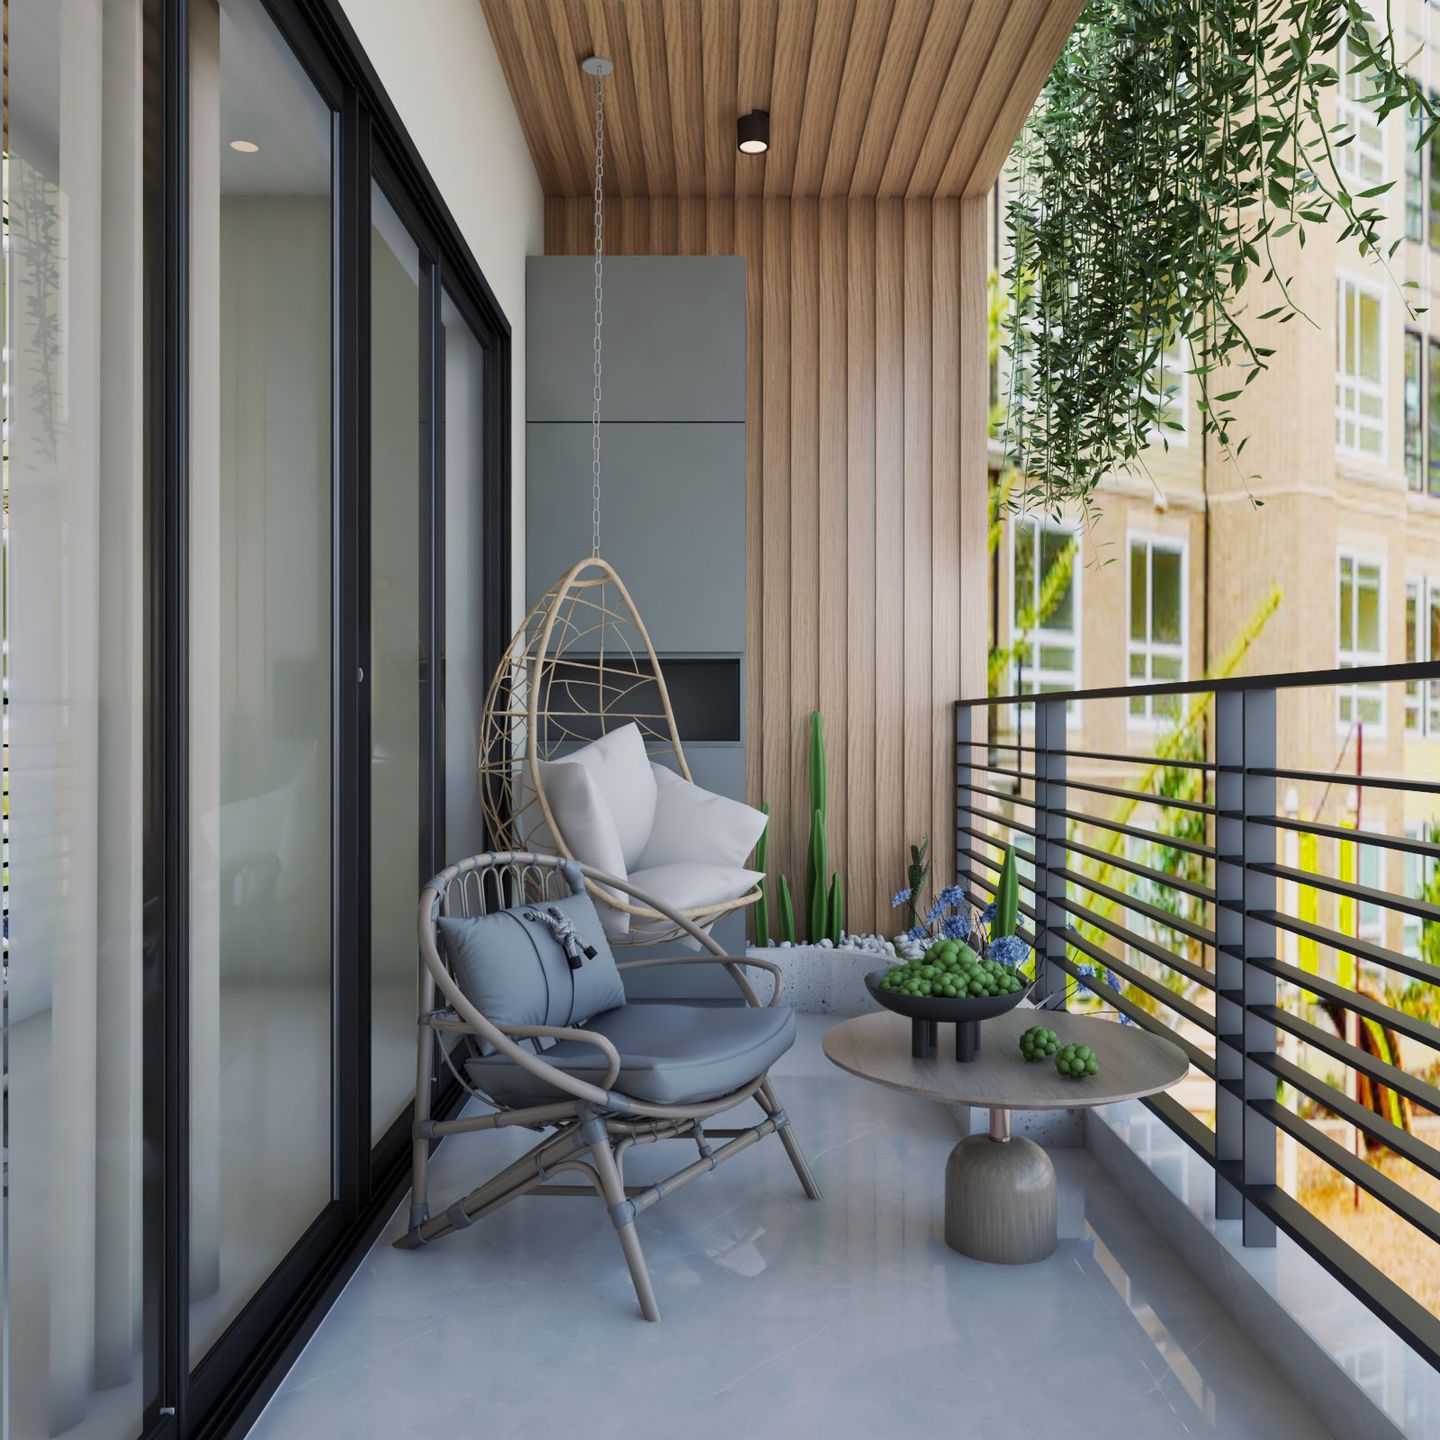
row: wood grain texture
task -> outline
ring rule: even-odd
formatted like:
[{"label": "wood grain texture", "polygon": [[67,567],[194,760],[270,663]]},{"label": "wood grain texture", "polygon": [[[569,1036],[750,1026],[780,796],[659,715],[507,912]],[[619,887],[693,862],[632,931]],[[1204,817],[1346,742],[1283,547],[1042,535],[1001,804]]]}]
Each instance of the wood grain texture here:
[{"label": "wood grain texture", "polygon": [[[830,853],[846,884],[851,926],[893,930],[889,897],[903,881],[908,844],[929,834],[937,883],[953,878],[953,701],[984,683],[986,353],[984,201],[754,198],[625,199],[611,209],[610,252],[736,253],[747,257],[746,722],[749,799],[773,806],[771,869],[802,880],[808,836],[808,714],[815,707],[825,715],[829,767]],[[546,246],[551,253],[585,253],[590,243],[589,204],[579,198],[546,203]]]},{"label": "wood grain texture", "polygon": [[[579,62],[594,52],[612,57],[617,69],[607,84],[608,191],[621,196],[924,197],[983,193],[989,187],[1078,13],[1080,0],[481,0],[546,195],[580,196],[592,185],[593,92]],[[772,150],[764,157],[740,156],[735,147],[735,120],[756,107],[771,112]]]},{"label": "wood grain texture", "polygon": [[[942,1027],[938,1054],[924,1060],[911,1056],[911,1021],[886,1010],[850,1019],[826,1031],[822,1044],[828,1059],[844,1070],[892,1089],[946,1103],[1017,1110],[1054,1110],[1097,1105],[1154,1094],[1178,1083],[1188,1072],[1188,1060],[1176,1044],[1138,1028],[1091,1016],[1018,1008],[981,1023],[981,1053],[968,1064],[955,1061],[947,1027]],[[1060,1075],[1052,1062],[1026,1062],[1018,1051],[1019,1036],[1030,1026],[1042,1023],[1056,1032],[1061,1044],[1086,1043],[1096,1052],[1099,1073],[1079,1081]]]}]

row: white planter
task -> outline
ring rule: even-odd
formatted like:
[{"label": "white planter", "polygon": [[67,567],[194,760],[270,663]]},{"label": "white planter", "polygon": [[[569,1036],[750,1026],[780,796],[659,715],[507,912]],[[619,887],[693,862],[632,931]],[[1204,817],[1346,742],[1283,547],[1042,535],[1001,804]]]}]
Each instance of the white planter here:
[{"label": "white planter", "polygon": [[878,1008],[865,987],[864,978],[868,973],[895,963],[894,959],[868,951],[800,944],[792,946],[751,947],[748,954],[778,964],[783,972],[783,1002],[802,1013],[819,1013],[847,1017],[862,1014]]}]

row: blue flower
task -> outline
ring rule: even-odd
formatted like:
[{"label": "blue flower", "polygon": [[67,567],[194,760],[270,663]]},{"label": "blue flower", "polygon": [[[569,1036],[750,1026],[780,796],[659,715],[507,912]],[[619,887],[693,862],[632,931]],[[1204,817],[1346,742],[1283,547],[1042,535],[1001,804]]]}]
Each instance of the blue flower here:
[{"label": "blue flower", "polygon": [[987,957],[1011,968],[1023,963],[1030,953],[1030,948],[1019,936],[1005,936],[992,940],[987,949]]},{"label": "blue flower", "polygon": [[1092,988],[1086,981],[1097,977],[1097,971],[1095,965],[1087,963],[1076,966],[1075,979],[1080,990],[1094,993]]},{"label": "blue flower", "polygon": [[1129,1015],[1123,1012],[1119,1012],[1119,1024],[1129,1026],[1135,1023]]},{"label": "blue flower", "polygon": [[1105,971],[1105,981],[1108,986],[1117,991],[1121,989],[1122,983],[1113,970],[1107,967]]},{"label": "blue flower", "polygon": [[933,925],[940,920],[945,911],[946,907],[942,901],[937,899],[930,907],[925,916],[926,925]]},{"label": "blue flower", "polygon": [[981,922],[987,925],[993,923],[997,914],[997,907],[994,901],[984,907],[980,913],[980,918]]},{"label": "blue flower", "polygon": [[947,907],[959,907],[963,905],[965,900],[965,893],[963,887],[957,884],[946,887],[939,892],[939,903]]},{"label": "blue flower", "polygon": [[941,931],[945,938],[958,941],[965,941],[969,934],[969,923],[965,918],[957,915],[953,915],[946,918],[942,924]]},{"label": "blue flower", "polygon": [[916,924],[909,929],[905,934],[907,939],[914,941],[926,938],[928,932],[923,924]]},{"label": "blue flower", "polygon": [[911,888],[905,888],[896,892],[891,901],[892,908],[898,908],[908,902],[911,898],[913,893]]}]

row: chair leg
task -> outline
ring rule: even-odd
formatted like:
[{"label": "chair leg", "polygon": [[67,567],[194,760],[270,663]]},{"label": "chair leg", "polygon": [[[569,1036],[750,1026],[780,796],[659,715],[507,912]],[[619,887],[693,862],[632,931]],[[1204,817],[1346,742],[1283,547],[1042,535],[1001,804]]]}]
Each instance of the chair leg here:
[{"label": "chair leg", "polygon": [[757,1098],[767,1114],[776,1121],[776,1129],[807,1198],[817,1200],[822,1199],[822,1193],[812,1173],[786,1114],[775,1095],[771,1082],[767,1079],[757,1092]]},{"label": "chair leg", "polygon": [[648,1321],[659,1321],[660,1313],[632,1214],[628,1210],[623,1182],[608,1136],[600,1125],[601,1134],[591,1146],[591,1154],[601,1186],[602,1195],[615,1225],[631,1276],[643,1316]]}]

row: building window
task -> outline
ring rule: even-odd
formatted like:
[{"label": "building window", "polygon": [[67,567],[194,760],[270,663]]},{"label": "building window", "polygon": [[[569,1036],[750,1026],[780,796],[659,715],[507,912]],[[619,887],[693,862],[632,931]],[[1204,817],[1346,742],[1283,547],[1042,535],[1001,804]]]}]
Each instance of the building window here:
[{"label": "building window", "polygon": [[[1440,249],[1440,128],[1431,135],[1427,149],[1428,179],[1428,242],[1431,247]],[[1432,104],[1437,96],[1431,94]]]},{"label": "building window", "polygon": [[1383,295],[1356,279],[1341,275],[1337,281],[1336,402],[1338,447],[1349,453],[1382,460],[1385,456],[1383,346]]},{"label": "building window", "polygon": [[1427,472],[1427,487],[1429,495],[1440,496],[1440,338],[1430,338],[1427,343],[1426,401],[1428,451]]},{"label": "building window", "polygon": [[[1382,664],[1384,660],[1383,627],[1383,566],[1379,561],[1342,552],[1338,561],[1338,668],[1355,668]],[[1382,685],[1372,682],[1362,682],[1338,688],[1337,695],[1338,721],[1346,730],[1357,723],[1384,727],[1384,698]]]},{"label": "building window", "polygon": [[[1359,841],[1356,845],[1356,883],[1362,889],[1385,890],[1384,869],[1385,851],[1383,847]],[[1384,943],[1384,919],[1381,906],[1376,902],[1361,899],[1357,906],[1357,938],[1376,944]],[[1368,829],[1378,834],[1377,826],[1361,826],[1361,833]]]},{"label": "building window", "polygon": [[1424,343],[1421,334],[1407,329],[1404,336],[1404,458],[1407,483],[1411,490],[1419,491],[1424,488],[1424,460],[1425,456],[1423,414],[1423,367]]},{"label": "building window", "polygon": [[1071,528],[1044,517],[1026,516],[1012,526],[1013,556],[1013,594],[1012,607],[1013,663],[1016,693],[1053,693],[1080,688],[1080,568],[1078,564],[1078,537]]},{"label": "building window", "polygon": [[1366,72],[1356,68],[1359,63],[1346,38],[1342,38],[1339,49],[1338,66],[1340,72],[1337,102],[1337,118],[1342,139],[1350,137],[1336,152],[1341,173],[1362,188],[1382,183],[1385,171],[1382,128],[1376,112],[1374,83]]},{"label": "building window", "polygon": [[1156,405],[1159,412],[1156,423],[1152,428],[1153,438],[1160,440],[1168,447],[1183,446],[1188,442],[1188,386],[1190,354],[1188,341],[1183,334],[1175,337],[1161,353],[1157,383],[1149,391],[1149,397]]},{"label": "building window", "polygon": [[[1184,680],[1186,672],[1186,556],[1184,542],[1132,536],[1129,543],[1127,674],[1131,685],[1145,685]],[[1178,713],[1179,697],[1134,696],[1129,701],[1129,715],[1133,723],[1173,717]]]},{"label": "building window", "polygon": [[[1405,659],[1411,663],[1440,660],[1440,579],[1409,578],[1405,588]],[[1411,680],[1405,684],[1405,729],[1408,734],[1440,737],[1440,682]]]},{"label": "building window", "polygon": [[[1437,863],[1432,856],[1406,851],[1403,855],[1403,894],[1410,899],[1425,899],[1434,882]],[[1424,924],[1420,917],[1406,914],[1402,918],[1402,952],[1413,960],[1423,958],[1424,938]],[[1434,844],[1436,837],[1436,829],[1433,823],[1406,822],[1403,833],[1408,840]]]},{"label": "building window", "polygon": [[1425,239],[1426,201],[1424,168],[1425,148],[1423,140],[1424,120],[1420,114],[1407,112],[1405,134],[1404,180],[1405,234],[1407,239],[1419,242]]}]

